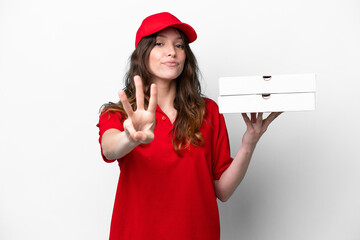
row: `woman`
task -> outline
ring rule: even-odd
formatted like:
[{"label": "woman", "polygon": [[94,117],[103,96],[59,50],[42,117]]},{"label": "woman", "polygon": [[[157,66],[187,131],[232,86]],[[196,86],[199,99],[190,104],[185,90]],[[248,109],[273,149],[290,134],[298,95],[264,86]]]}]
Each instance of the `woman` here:
[{"label": "woman", "polygon": [[231,159],[227,132],[223,116],[219,112],[216,103],[209,99],[202,97],[196,60],[189,46],[197,37],[194,29],[169,13],[160,13],[148,17],[143,21],[137,33],[134,52],[131,57],[130,68],[126,77],[125,89],[119,93],[120,102],[105,104],[99,122],[101,151],[105,161],[110,162],[117,160],[121,171],[115,201],[109,239],[215,239],[220,239],[220,225],[216,197],[223,201],[227,201],[244,177],[257,142],[268,126],[280,113],[272,113],[264,121],[260,112],[256,118],[256,113],[251,113],[251,119],[244,113],[243,117],[247,128],[242,140],[242,145],[235,158]]}]

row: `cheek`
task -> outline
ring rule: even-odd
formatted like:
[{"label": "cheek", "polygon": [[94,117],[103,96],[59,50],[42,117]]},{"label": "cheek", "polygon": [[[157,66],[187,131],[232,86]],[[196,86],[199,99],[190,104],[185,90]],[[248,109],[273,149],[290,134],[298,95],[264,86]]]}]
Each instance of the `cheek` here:
[{"label": "cheek", "polygon": [[182,52],[181,56],[180,54],[180,58],[184,65],[186,59],[186,55],[185,52]]},{"label": "cheek", "polygon": [[151,52],[148,58],[147,65],[147,66],[150,71],[151,73],[153,68],[154,70],[155,65],[155,57],[153,53]]},{"label": "cheek", "polygon": [[161,57],[161,53],[159,51],[155,51],[154,49],[150,52],[149,59],[151,59],[151,61],[159,61]]},{"label": "cheek", "polygon": [[182,60],[182,71],[184,69],[185,65],[185,63],[186,57],[184,56]]},{"label": "cheek", "polygon": [[152,65],[153,67],[157,65],[156,64],[160,62],[161,57],[159,53],[155,52],[150,52],[150,54],[148,60],[148,66],[151,68]]}]

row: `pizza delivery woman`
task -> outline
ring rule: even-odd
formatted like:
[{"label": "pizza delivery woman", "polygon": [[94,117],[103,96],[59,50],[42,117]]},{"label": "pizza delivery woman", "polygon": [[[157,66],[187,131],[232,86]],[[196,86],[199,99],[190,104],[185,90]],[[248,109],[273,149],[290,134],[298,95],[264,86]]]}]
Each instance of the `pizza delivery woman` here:
[{"label": "pizza delivery woman", "polygon": [[174,240],[220,240],[220,228],[217,198],[224,202],[228,200],[244,177],[257,142],[269,125],[281,113],[272,113],[264,120],[261,113],[252,113],[250,117],[243,115],[247,128],[242,140],[242,144],[234,159],[230,155],[228,135],[223,115],[219,113],[217,103],[202,96],[196,59],[189,46],[197,37],[195,30],[169,13],[163,12],[145,18],[136,34],[135,49],[131,56],[130,67],[125,80],[125,89],[119,93],[120,101],[116,103],[108,103],[103,106],[98,123],[102,156],[106,162],[117,161],[120,167],[120,174],[113,211],[110,233],[110,240],[161,240],[165,239]]}]

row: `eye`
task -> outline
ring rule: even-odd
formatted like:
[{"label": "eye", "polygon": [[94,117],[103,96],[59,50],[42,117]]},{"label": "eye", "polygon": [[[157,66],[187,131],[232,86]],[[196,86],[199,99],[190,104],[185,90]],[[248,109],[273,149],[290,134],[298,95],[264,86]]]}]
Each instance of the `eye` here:
[{"label": "eye", "polygon": [[184,49],[186,47],[182,44],[176,44],[175,47],[180,49]]},{"label": "eye", "polygon": [[155,45],[156,46],[163,46],[164,44],[160,42],[156,42]]}]

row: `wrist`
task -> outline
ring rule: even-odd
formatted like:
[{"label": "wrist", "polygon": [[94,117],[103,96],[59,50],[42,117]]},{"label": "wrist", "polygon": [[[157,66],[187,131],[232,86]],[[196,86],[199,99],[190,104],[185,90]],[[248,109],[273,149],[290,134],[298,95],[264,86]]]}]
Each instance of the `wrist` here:
[{"label": "wrist", "polygon": [[140,143],[136,141],[130,136],[129,132],[125,130],[124,133],[126,138],[127,144],[133,148],[139,145],[140,145]]},{"label": "wrist", "polygon": [[242,150],[246,152],[251,153],[255,150],[256,144],[257,143],[251,144],[247,143],[243,143],[241,146]]}]

